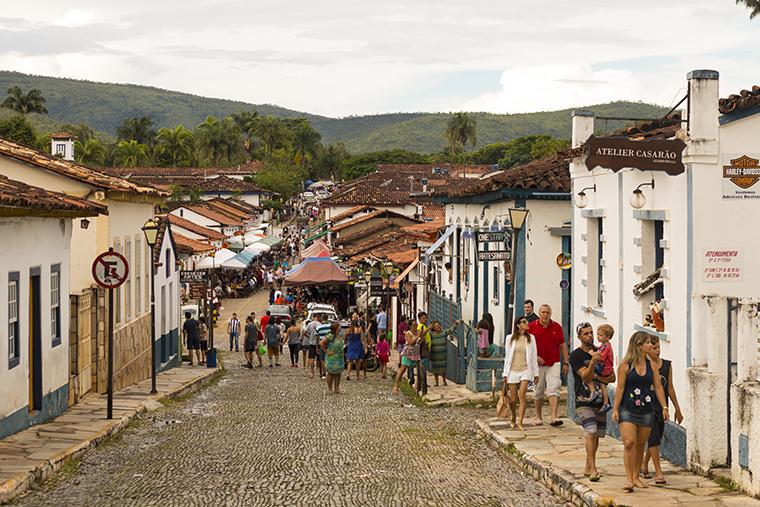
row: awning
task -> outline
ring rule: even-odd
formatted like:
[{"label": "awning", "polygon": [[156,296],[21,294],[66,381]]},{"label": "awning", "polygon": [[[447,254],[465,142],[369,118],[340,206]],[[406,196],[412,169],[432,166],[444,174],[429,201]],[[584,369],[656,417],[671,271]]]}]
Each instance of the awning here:
[{"label": "awning", "polygon": [[270,235],[263,238],[256,242],[257,243],[263,244],[271,247],[276,245],[282,242],[281,238],[275,235]]},{"label": "awning", "polygon": [[306,233],[310,233],[310,232],[318,229],[323,227],[327,225],[327,223],[326,222],[322,222],[312,227],[306,229],[305,232]]},{"label": "awning", "polygon": [[196,265],[196,269],[210,269],[216,267],[221,267],[222,264],[236,255],[236,254],[228,249],[222,248],[214,253],[212,258],[212,255],[202,258]]},{"label": "awning", "polygon": [[328,257],[309,257],[289,271],[285,274],[284,279],[286,285],[291,286],[322,285],[327,285],[347,283],[348,279],[346,274],[333,260]]},{"label": "awning", "polygon": [[451,224],[446,230],[431,247],[428,248],[423,254],[423,259],[425,264],[429,264],[430,260],[430,256],[440,247],[457,228],[457,224]]},{"label": "awning", "polygon": [[401,283],[417,265],[419,262],[419,258],[417,258],[403,271],[396,277],[391,285],[391,288],[399,288]]},{"label": "awning", "polygon": [[304,240],[304,243],[308,243],[313,241],[321,237],[322,237],[326,236],[329,231],[330,230],[326,230],[324,231]]},{"label": "awning", "polygon": [[258,254],[258,253],[247,251],[244,250],[238,254],[234,257],[222,263],[221,267],[229,269],[236,269],[241,270],[247,268],[253,260]]}]

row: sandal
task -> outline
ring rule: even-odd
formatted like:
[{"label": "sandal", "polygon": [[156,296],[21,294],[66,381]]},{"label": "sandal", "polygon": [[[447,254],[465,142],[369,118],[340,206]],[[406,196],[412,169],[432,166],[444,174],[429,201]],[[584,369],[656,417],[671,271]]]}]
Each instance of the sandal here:
[{"label": "sandal", "polygon": [[589,476],[589,481],[592,482],[597,482],[600,480],[600,476],[598,473],[594,473]]},{"label": "sandal", "polygon": [[630,493],[634,491],[634,487],[632,484],[628,483],[622,487],[623,491],[629,492]]},{"label": "sandal", "polygon": [[639,475],[643,478],[647,479],[651,479],[652,478],[651,475],[648,470],[640,470]]},{"label": "sandal", "polygon": [[668,483],[664,477],[659,477],[661,478],[655,478],[654,483],[658,485],[664,485]]}]

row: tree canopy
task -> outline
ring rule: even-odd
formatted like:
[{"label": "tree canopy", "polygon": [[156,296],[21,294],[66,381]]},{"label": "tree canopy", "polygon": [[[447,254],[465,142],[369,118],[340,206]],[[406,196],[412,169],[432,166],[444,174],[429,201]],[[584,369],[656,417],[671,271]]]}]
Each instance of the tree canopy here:
[{"label": "tree canopy", "polygon": [[431,158],[427,155],[401,150],[389,150],[359,154],[349,157],[342,162],[340,168],[340,178],[347,180],[358,178],[374,171],[377,165],[382,163],[403,164],[422,164],[431,163]]},{"label": "tree canopy", "polygon": [[754,19],[758,15],[760,14],[760,0],[736,0],[736,5],[745,5],[750,11],[750,19]]},{"label": "tree canopy", "polygon": [[475,118],[464,112],[457,112],[452,115],[447,122],[444,132],[444,136],[447,140],[449,151],[452,156],[456,153],[464,150],[467,144],[474,146],[477,144],[476,135],[476,122]]},{"label": "tree canopy", "polygon": [[14,115],[7,119],[0,122],[0,137],[19,144],[30,147],[35,147],[37,139],[37,135],[31,123],[25,117],[18,115]]},{"label": "tree canopy", "polygon": [[32,89],[25,94],[19,86],[14,86],[7,89],[8,97],[2,102],[1,107],[13,110],[23,115],[30,113],[48,114],[48,112],[44,105],[46,100],[38,89]]}]

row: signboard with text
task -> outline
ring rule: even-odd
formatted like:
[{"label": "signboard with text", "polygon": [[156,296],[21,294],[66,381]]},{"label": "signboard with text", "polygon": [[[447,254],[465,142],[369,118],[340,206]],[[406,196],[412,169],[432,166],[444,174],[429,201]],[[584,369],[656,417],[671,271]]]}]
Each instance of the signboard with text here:
[{"label": "signboard with text", "polygon": [[487,242],[502,242],[506,241],[507,236],[507,232],[476,232],[476,238],[478,243]]},{"label": "signboard with text", "polygon": [[623,137],[599,137],[591,136],[586,143],[586,155],[585,164],[588,169],[592,170],[597,167],[607,168],[616,172],[624,168],[637,168],[641,170],[663,171],[670,175],[677,175],[683,173],[685,169],[682,161],[682,153],[687,145],[680,139],[657,139],[638,141]]},{"label": "signboard with text", "polygon": [[709,249],[704,251],[703,260],[703,281],[708,282],[734,282],[742,280],[743,271],[742,252],[737,249]]},{"label": "signboard with text", "polygon": [[199,283],[208,284],[208,275],[207,271],[197,270],[180,270],[180,283]]},{"label": "signboard with text", "polygon": [[722,195],[723,199],[760,199],[760,159],[760,155],[749,156],[745,154],[741,155],[723,155],[722,164]]},{"label": "signboard with text", "polygon": [[491,261],[509,261],[511,258],[510,251],[506,250],[494,250],[492,251],[479,251],[477,255],[478,257],[478,261],[486,262]]}]

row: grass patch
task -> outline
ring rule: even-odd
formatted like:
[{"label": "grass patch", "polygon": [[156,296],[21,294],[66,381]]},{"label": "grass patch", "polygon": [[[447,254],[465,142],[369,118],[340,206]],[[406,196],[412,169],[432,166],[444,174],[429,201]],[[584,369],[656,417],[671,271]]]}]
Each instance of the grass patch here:
[{"label": "grass patch", "polygon": [[727,477],[720,475],[716,475],[713,480],[722,488],[727,491],[732,492],[738,491],[738,484],[733,480]]},{"label": "grass patch", "polygon": [[399,387],[400,391],[408,398],[413,405],[419,408],[427,406],[425,402],[419,395],[415,389],[405,379],[400,382]]}]

